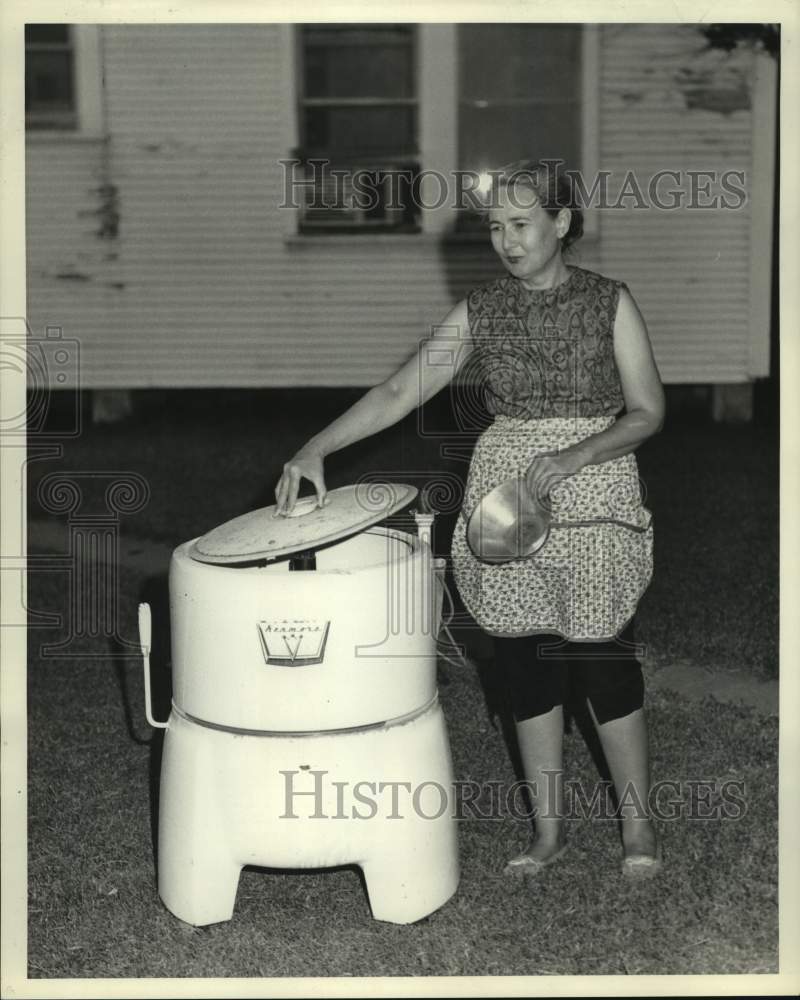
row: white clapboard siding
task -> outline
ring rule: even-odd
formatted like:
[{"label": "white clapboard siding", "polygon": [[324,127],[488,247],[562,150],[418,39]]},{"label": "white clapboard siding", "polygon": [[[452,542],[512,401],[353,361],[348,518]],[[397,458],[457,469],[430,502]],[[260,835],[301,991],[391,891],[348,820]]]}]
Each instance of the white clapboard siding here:
[{"label": "white clapboard siding", "polygon": [[105,190],[104,147],[102,140],[48,139],[35,135],[28,141],[26,155],[26,208],[27,320],[32,334],[37,338],[46,336],[47,327],[60,327],[64,338],[80,341],[80,368],[70,366],[62,369],[68,380],[61,385],[72,388],[77,384],[91,384],[94,371],[87,370],[84,360],[105,351],[109,318],[120,298],[118,249],[107,227],[111,223],[109,193]]},{"label": "white clapboard siding", "polygon": [[[101,30],[107,142],[31,139],[28,154],[29,320],[38,329],[57,324],[82,344],[81,381],[86,387],[345,386],[374,384],[388,375],[470,287],[500,273],[488,247],[442,243],[431,235],[289,238],[291,226],[279,206],[284,182],[277,161],[288,156],[293,142],[288,97],[291,60],[283,28],[276,25],[105,25]],[[600,213],[599,238],[581,248],[575,262],[626,279],[646,315],[665,382],[726,382],[747,377],[750,235],[747,209],[733,213],[608,211]],[[689,111],[675,76],[699,42],[693,29],[624,25],[603,29],[600,56],[599,166],[620,176],[630,169],[647,177],[659,169],[748,169],[752,136],[751,112]],[[110,184],[119,214],[118,232],[98,236],[102,192]]]},{"label": "white clapboard siding", "polygon": [[107,384],[206,386],[367,385],[386,377],[453,303],[437,245],[427,236],[289,244],[287,222],[279,206],[284,184],[277,160],[288,156],[284,35],[274,26],[192,26],[106,28],[107,93],[113,174],[120,188],[120,241],[126,289],[114,318],[120,335],[103,355],[109,362]]},{"label": "white clapboard siding", "polygon": [[[751,335],[768,337],[768,330],[749,330],[750,275],[750,219],[749,202],[735,210],[699,210],[686,207],[674,210],[609,209],[600,213],[602,263],[606,272],[626,279],[646,318],[662,376],[666,382],[735,382],[747,379]],[[724,112],[700,107],[689,108],[681,81],[700,79],[701,70],[713,70],[717,87],[734,86],[748,68],[742,59],[701,53],[704,41],[693,26],[637,25],[606,26],[603,32],[601,70],[600,164],[620,181],[630,169],[644,187],[659,170],[744,171],[749,193],[753,121],[749,107]]]}]

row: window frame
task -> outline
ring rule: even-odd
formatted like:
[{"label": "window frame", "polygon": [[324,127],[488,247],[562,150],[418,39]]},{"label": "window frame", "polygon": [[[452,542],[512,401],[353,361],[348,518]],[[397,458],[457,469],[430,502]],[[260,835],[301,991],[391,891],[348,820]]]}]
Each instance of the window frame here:
[{"label": "window frame", "polygon": [[[28,29],[34,29],[42,25],[25,25],[25,54],[26,128],[39,130],[47,129],[71,131],[76,127],[78,115],[75,82],[75,37],[71,26],[66,23],[52,26],[66,31],[66,38],[62,41],[30,41],[27,37]],[[65,107],[34,108],[30,110],[27,106],[28,86],[28,66],[34,54],[54,55],[59,54],[68,56],[69,101]]]},{"label": "window frame", "polygon": [[[420,146],[420,25],[407,22],[401,26],[409,29],[413,94],[409,97],[348,97],[306,97],[305,92],[305,53],[303,33],[310,28],[326,28],[325,24],[302,23],[294,26],[293,50],[294,54],[295,110],[297,141],[293,148],[311,162],[323,154],[315,149],[310,156],[301,133],[306,109],[310,107],[383,107],[400,106],[413,108],[413,131],[411,139],[416,151],[412,153],[402,153],[385,158],[385,166],[402,170],[415,168],[421,159]],[[362,238],[367,234],[397,236],[418,234],[421,230],[421,211],[412,224],[387,221],[367,222],[348,221],[345,217],[324,222],[310,218],[301,207],[296,220],[297,232],[305,237],[354,236]],[[336,27],[345,26],[371,28],[385,27],[384,22],[337,22]],[[374,165],[378,170],[384,164],[381,157],[376,157]],[[359,169],[355,163],[352,169]]]},{"label": "window frame", "polygon": [[[103,97],[102,26],[64,22],[70,30],[73,55],[73,86],[75,123],[70,127],[37,126],[34,120],[25,115],[25,131],[27,140],[52,140],[56,138],[63,140],[104,138],[106,131]],[[26,24],[53,23],[52,21],[44,22],[27,21]]]}]

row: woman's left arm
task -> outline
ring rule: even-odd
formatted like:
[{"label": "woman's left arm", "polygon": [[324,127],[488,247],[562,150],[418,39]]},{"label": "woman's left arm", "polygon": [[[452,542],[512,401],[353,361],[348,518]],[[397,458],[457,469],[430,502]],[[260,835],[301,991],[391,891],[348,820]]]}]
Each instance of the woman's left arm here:
[{"label": "woman's left arm", "polygon": [[625,413],[609,428],[591,436],[555,455],[538,457],[530,466],[526,475],[527,486],[534,496],[544,497],[560,478],[575,474],[588,465],[598,464],[628,454],[663,427],[665,406],[663,389],[653,354],[644,320],[632,296],[624,287],[620,293],[614,329],[614,353],[625,402]]}]

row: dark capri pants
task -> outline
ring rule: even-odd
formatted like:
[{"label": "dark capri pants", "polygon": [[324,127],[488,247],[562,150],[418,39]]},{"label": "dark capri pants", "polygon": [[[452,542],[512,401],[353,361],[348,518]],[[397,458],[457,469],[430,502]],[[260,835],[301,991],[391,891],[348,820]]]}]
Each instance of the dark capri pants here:
[{"label": "dark capri pants", "polygon": [[630,622],[616,639],[604,642],[570,642],[551,634],[509,638],[493,636],[496,662],[503,674],[514,719],[519,722],[544,714],[565,703],[570,689],[579,697],[588,699],[599,725],[625,716],[643,707],[644,687],[641,667],[633,644],[634,623]]}]

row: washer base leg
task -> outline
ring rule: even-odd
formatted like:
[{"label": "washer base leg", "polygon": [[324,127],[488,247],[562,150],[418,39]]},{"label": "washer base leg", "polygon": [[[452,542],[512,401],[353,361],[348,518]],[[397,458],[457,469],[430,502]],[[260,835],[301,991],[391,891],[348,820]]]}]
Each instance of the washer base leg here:
[{"label": "washer base leg", "polygon": [[213,858],[203,851],[183,852],[167,849],[162,846],[159,864],[159,894],[165,906],[179,919],[194,926],[201,926],[230,920],[233,915],[241,870],[241,866],[227,859]]},{"label": "washer base leg", "polygon": [[219,778],[214,774],[215,758],[202,731],[172,714],[166,735],[162,761],[158,853],[158,892],[166,907],[183,922],[198,926],[230,920],[233,915],[242,862],[237,859],[218,792]]},{"label": "washer base leg", "polygon": [[[456,891],[459,879],[458,864],[445,864],[441,871],[420,873],[418,860],[406,865],[393,856],[385,860],[364,862],[361,866],[366,884],[372,914],[375,919],[398,924],[410,924],[429,915],[444,905]],[[421,880],[428,875],[426,880],[421,891]]]}]

